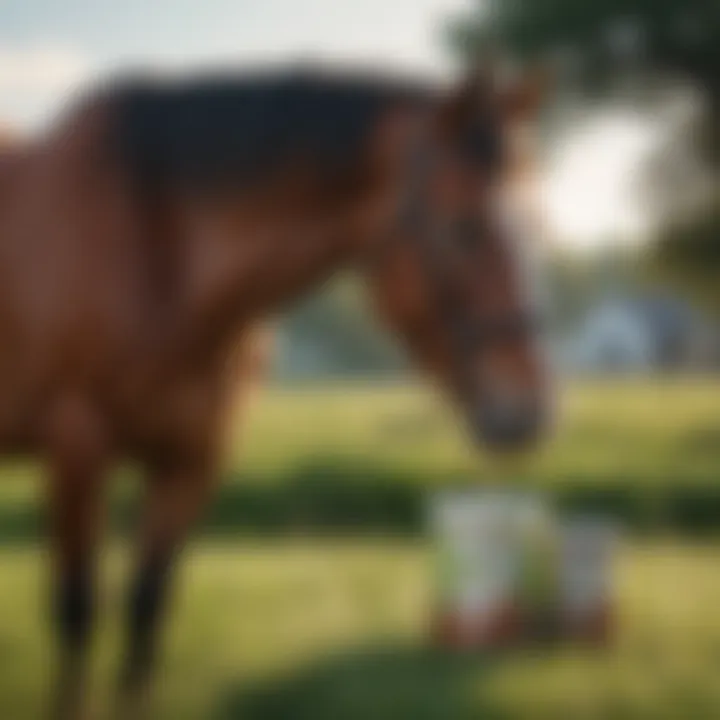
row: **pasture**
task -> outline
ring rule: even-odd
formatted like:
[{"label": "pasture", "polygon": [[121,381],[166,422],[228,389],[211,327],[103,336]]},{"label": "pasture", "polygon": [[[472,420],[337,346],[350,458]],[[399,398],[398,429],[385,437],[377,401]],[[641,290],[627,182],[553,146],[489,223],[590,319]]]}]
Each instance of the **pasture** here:
[{"label": "pasture", "polygon": [[406,385],[379,387],[343,384],[287,390],[266,390],[256,399],[247,430],[241,435],[242,423],[236,423],[238,433],[230,444],[230,468],[276,479],[289,476],[301,466],[331,464],[351,470],[359,464],[427,482],[444,483],[449,476],[472,475],[476,480],[493,481],[491,475],[500,471],[507,478],[546,487],[565,482],[614,483],[619,479],[634,484],[720,482],[720,382],[712,379],[626,380],[571,384],[559,392],[558,430],[552,442],[531,463],[502,469],[482,462],[465,441],[453,417],[429,391]]},{"label": "pasture", "polygon": [[[410,386],[347,385],[263,390],[253,399],[246,418],[239,414],[228,442],[227,477],[204,531],[195,542],[182,569],[159,684],[158,719],[416,720],[494,718],[720,718],[720,569],[720,543],[711,535],[700,539],[669,531],[660,521],[650,532],[626,536],[615,569],[619,632],[613,647],[603,651],[568,649],[494,657],[441,655],[426,648],[425,634],[431,599],[430,548],[412,523],[404,523],[401,498],[422,498],[429,487],[473,479],[545,488],[628,488],[650,506],[671,491],[700,489],[712,498],[720,483],[720,389],[710,380],[687,382],[613,382],[568,388],[560,435],[535,459],[503,466],[476,461],[447,413],[429,393]],[[41,487],[33,465],[6,465],[0,493],[0,718],[19,720],[40,717],[51,659],[45,606],[45,558],[35,506]],[[122,618],[122,583],[127,570],[126,544],[115,538],[109,542],[102,591],[103,612],[95,650],[95,698],[102,718],[108,706]],[[315,516],[310,502],[296,510],[302,496],[325,504],[322,516]],[[132,495],[132,477],[118,485],[118,495]],[[258,535],[253,533],[253,515],[264,516]],[[347,511],[354,503],[364,505],[355,516]],[[364,523],[382,516],[387,523]]]}]

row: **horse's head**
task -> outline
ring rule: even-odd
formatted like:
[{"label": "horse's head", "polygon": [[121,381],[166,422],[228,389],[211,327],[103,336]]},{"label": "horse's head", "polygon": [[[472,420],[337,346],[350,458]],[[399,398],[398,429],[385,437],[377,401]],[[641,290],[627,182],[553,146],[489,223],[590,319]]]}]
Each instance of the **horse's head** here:
[{"label": "horse's head", "polygon": [[403,195],[393,237],[383,251],[374,276],[381,312],[420,364],[433,373],[452,394],[469,419],[473,433],[492,448],[508,449],[526,446],[539,437],[548,420],[548,387],[527,273],[527,252],[517,226],[507,220],[514,210],[506,204],[509,178],[514,172],[510,136],[521,121],[527,120],[540,99],[540,78],[528,76],[500,89],[488,74],[476,74],[443,100],[411,141],[403,182]]}]

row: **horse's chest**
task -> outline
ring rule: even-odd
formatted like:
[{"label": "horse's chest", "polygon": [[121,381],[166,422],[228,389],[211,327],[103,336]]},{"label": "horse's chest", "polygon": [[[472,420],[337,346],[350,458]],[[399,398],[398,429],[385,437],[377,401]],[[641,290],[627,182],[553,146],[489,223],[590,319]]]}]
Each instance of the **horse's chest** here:
[{"label": "horse's chest", "polygon": [[218,429],[223,404],[222,375],[212,367],[183,371],[172,365],[153,364],[148,356],[138,357],[136,361],[119,374],[110,391],[100,401],[107,411],[118,441],[125,444],[127,451],[166,448],[191,450],[206,447]]}]

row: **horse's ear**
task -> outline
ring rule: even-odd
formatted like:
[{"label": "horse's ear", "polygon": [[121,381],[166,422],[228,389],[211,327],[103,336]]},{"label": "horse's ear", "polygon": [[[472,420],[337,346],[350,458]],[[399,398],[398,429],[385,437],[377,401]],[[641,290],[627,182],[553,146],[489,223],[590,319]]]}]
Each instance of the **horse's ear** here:
[{"label": "horse's ear", "polygon": [[512,82],[502,95],[502,103],[505,116],[514,119],[525,119],[534,115],[542,105],[551,88],[552,78],[550,69],[546,66],[542,65],[533,68]]},{"label": "horse's ear", "polygon": [[475,99],[481,102],[487,101],[494,97],[501,81],[503,70],[503,63],[501,58],[494,52],[489,51],[477,57],[467,73],[463,84],[467,92],[473,95]]},{"label": "horse's ear", "polygon": [[449,94],[442,115],[444,125],[451,129],[457,129],[468,126],[480,114],[482,110],[491,104],[497,92],[498,82],[498,66],[495,57],[486,56],[472,64],[459,83]]}]

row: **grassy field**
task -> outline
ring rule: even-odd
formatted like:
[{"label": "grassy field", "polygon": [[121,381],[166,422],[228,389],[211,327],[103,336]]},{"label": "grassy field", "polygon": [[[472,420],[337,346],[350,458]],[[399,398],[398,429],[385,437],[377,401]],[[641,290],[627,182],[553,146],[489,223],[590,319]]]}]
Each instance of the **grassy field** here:
[{"label": "grassy field", "polygon": [[[561,394],[558,430],[549,444],[530,461],[502,467],[476,454],[465,438],[461,424],[429,391],[410,385],[329,384],[291,389],[270,388],[259,391],[238,415],[227,438],[226,488],[239,485],[313,486],[325,480],[341,485],[346,481],[411,483],[422,487],[440,485],[459,478],[491,483],[514,483],[550,489],[566,485],[639,487],[720,486],[720,381],[699,379],[661,382],[617,381],[569,386]],[[4,465],[0,487],[0,522],[7,507],[10,515],[35,498],[37,473],[31,464]]]},{"label": "grassy field", "polygon": [[[189,554],[166,646],[166,660],[160,680],[157,718],[164,720],[463,720],[495,718],[619,718],[651,720],[720,717],[720,614],[720,548],[657,544],[625,548],[616,567],[619,627],[615,648],[605,651],[569,650],[497,657],[439,655],[425,645],[431,586],[427,548],[403,542],[297,542],[202,545]],[[3,591],[0,602],[0,717],[16,720],[40,717],[49,664],[42,608],[42,558],[35,549],[0,552]],[[121,561],[111,562],[105,585],[105,614],[96,651],[95,702],[105,718],[118,640]]]},{"label": "grassy field", "polygon": [[[412,386],[375,389],[344,384],[334,387],[265,391],[257,398],[248,428],[231,441],[230,467],[243,468],[248,474],[282,478],[307,465],[338,464],[389,467],[408,477],[443,482],[448,475],[488,472],[465,441],[454,420],[432,394]],[[543,453],[524,469],[513,469],[524,481],[547,485],[569,481],[602,482],[619,478],[635,483],[676,482],[717,482],[720,465],[720,380],[687,380],[667,381],[613,381],[569,386],[560,393],[558,431]]]},{"label": "grassy field", "polygon": [[[652,492],[655,487],[720,486],[720,384],[696,380],[691,383],[611,383],[569,388],[560,435],[533,463],[500,468],[475,459],[445,411],[429,395],[414,388],[346,386],[264,391],[254,402],[245,424],[239,417],[229,441],[227,480],[214,511],[224,517],[222,537],[200,539],[189,554],[169,634],[158,700],[158,719],[277,720],[415,720],[640,718],[720,718],[720,542],[655,538],[626,539],[615,569],[619,625],[615,647],[603,652],[560,650],[537,655],[450,657],[431,652],[425,642],[432,586],[428,543],[421,537],[252,537],[235,529],[232,507],[243,487],[276,488],[287,503],[327,485],[385,484],[435,486],[461,476],[541,487],[629,485]],[[45,561],[32,515],[40,486],[32,465],[5,466],[0,498],[0,720],[40,718],[50,662],[44,603]],[[105,567],[102,620],[96,650],[95,694],[99,709],[105,711],[117,655],[125,556],[114,544]]]}]

